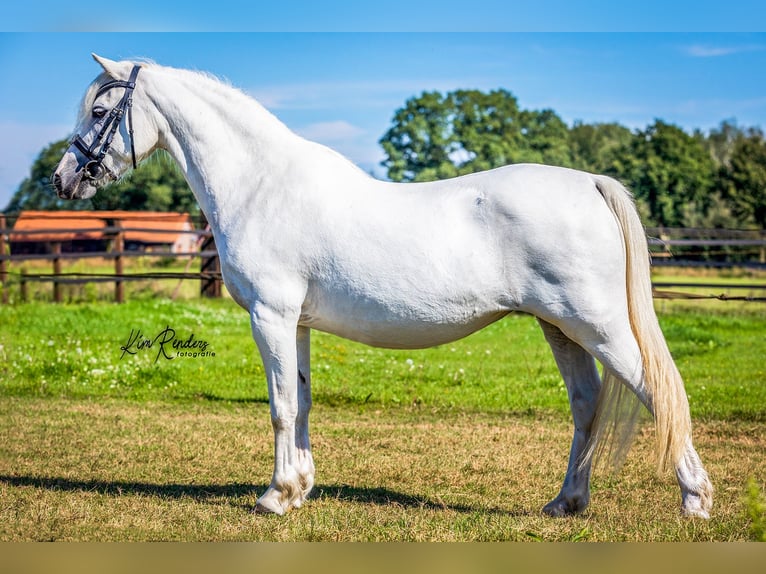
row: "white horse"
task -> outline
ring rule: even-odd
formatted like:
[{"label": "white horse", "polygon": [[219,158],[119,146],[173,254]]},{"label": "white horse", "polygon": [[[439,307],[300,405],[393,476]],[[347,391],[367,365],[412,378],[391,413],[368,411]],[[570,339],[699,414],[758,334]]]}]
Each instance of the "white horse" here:
[{"label": "white horse", "polygon": [[[459,339],[517,310],[537,317],[566,384],[575,423],[567,472],[559,495],[542,509],[552,517],[581,512],[589,503],[591,466],[596,444],[611,434],[612,421],[607,412],[626,396],[637,398],[654,414],[660,464],[674,468],[681,490],[683,514],[707,518],[712,504],[712,486],[692,444],[689,410],[683,385],[653,311],[647,243],[629,192],[611,178],[566,169],[536,165],[516,165],[434,183],[398,184],[376,180],[330,149],[299,137],[247,95],[207,75],[147,63],[115,62],[93,55],[103,69],[84,97],[75,138],[54,173],[54,184],[61,199],[87,198],[158,149],[165,149],[179,165],[213,229],[226,286],[236,302],[249,312],[253,335],[265,367],[275,441],[275,463],[270,486],[257,502],[257,510],[281,514],[302,504],[314,485],[315,468],[310,448],[308,418],[311,405],[309,352],[311,328],[371,345],[394,348],[424,348]],[[603,385],[594,358],[605,367]]]}]

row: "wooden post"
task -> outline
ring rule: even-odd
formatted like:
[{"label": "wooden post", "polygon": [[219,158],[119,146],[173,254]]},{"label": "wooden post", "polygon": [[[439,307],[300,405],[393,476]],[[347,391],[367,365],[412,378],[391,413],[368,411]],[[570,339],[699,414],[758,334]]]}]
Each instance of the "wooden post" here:
[{"label": "wooden post", "polygon": [[2,290],[2,303],[7,305],[9,294],[8,296],[7,281],[8,263],[4,256],[7,254],[6,241],[6,218],[4,214],[0,214],[0,256],[3,257],[0,262],[0,287]]},{"label": "wooden post", "polygon": [[124,233],[120,220],[115,220],[112,225],[118,228],[118,230],[113,241],[112,250],[116,255],[114,259],[115,263],[115,302],[120,303],[124,303],[124,283],[122,279],[123,271],[124,271],[122,254],[124,250]]},{"label": "wooden post", "polygon": [[[54,276],[53,281],[53,296],[54,302],[59,303],[62,301],[62,284],[58,281],[58,277],[61,273],[61,257],[53,257],[53,272]],[[52,253],[56,255],[61,255],[61,242],[52,242]]]},{"label": "wooden post", "polygon": [[20,271],[20,297],[22,302],[28,302],[28,293],[27,282],[26,278],[27,272],[26,268],[22,268]]},{"label": "wooden post", "polygon": [[[201,257],[201,264],[200,273],[216,273],[216,278],[201,278],[201,296],[206,297],[221,297],[221,280],[218,276],[220,273],[220,260],[216,249],[215,240],[211,232],[210,236],[205,236],[201,244],[200,251],[216,251],[215,255],[209,257],[205,256]],[[206,218],[202,214],[202,223],[205,230],[210,232],[210,227],[207,223]]]}]

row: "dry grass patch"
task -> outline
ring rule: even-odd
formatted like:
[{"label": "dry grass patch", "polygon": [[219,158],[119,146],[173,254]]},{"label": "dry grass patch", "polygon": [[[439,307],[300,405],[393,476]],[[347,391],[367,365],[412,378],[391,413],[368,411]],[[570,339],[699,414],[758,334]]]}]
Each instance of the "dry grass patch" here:
[{"label": "dry grass patch", "polygon": [[0,447],[0,540],[639,540],[747,540],[750,534],[743,501],[748,477],[766,477],[766,428],[754,423],[710,423],[697,426],[697,446],[718,488],[714,517],[707,522],[679,518],[679,493],[673,479],[655,477],[650,433],[640,436],[623,471],[615,478],[599,471],[595,480],[591,509],[583,516],[559,520],[542,517],[539,509],[557,492],[564,472],[570,437],[569,423],[562,417],[539,419],[506,415],[451,412],[445,415],[421,409],[365,409],[317,407],[313,414],[313,442],[318,474],[314,498],[303,508],[282,517],[255,515],[250,511],[270,480],[272,439],[267,404],[176,403],[138,403],[118,400],[88,401],[28,398],[1,398],[0,423],[5,440]]}]

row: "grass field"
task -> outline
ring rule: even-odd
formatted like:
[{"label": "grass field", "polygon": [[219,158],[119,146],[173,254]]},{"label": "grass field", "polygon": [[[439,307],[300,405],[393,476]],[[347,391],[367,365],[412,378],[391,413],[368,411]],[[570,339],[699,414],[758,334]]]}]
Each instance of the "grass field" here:
[{"label": "grass field", "polygon": [[[766,481],[766,312],[763,304],[718,302],[658,302],[662,325],[687,384],[698,449],[716,485],[716,506],[711,521],[683,520],[678,516],[679,494],[673,478],[655,476],[649,426],[642,431],[623,470],[616,476],[597,471],[591,507],[583,516],[561,520],[545,519],[538,510],[557,492],[565,470],[571,432],[566,392],[538,326],[530,316],[513,315],[464,340],[426,351],[409,352],[372,349],[320,333],[313,334],[312,365],[315,408],[312,414],[312,436],[318,480],[314,498],[303,508],[282,518],[251,514],[254,502],[270,480],[272,442],[264,377],[249,331],[247,315],[229,301],[137,299],[120,306],[101,302],[55,305],[39,302],[0,307],[0,427],[0,540],[747,540],[759,537],[753,513]],[[157,347],[138,349],[136,343],[167,331],[173,329],[177,343],[207,342],[204,356],[166,358]]]}]

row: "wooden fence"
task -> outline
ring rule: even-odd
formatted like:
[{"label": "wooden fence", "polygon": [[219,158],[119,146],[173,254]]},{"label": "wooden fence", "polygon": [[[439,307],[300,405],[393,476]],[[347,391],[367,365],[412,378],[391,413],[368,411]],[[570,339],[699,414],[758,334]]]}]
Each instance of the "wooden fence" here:
[{"label": "wooden fence", "polygon": [[[48,229],[25,230],[8,228],[6,215],[0,214],[0,283],[2,287],[2,302],[7,303],[9,298],[8,283],[10,272],[8,263],[42,260],[52,262],[52,273],[31,272],[23,268],[18,272],[19,295],[22,301],[28,300],[28,286],[30,282],[51,282],[53,287],[53,302],[63,301],[62,285],[76,284],[114,282],[114,300],[121,304],[125,299],[124,286],[126,282],[156,279],[194,280],[200,281],[200,295],[207,297],[220,297],[222,293],[222,281],[219,258],[212,233],[202,219],[203,229],[177,230],[123,226],[117,221],[107,227],[79,228],[57,227],[53,221]],[[61,247],[68,240],[47,241],[50,253],[10,253],[10,237],[29,236],[76,234],[84,235],[90,233],[99,233],[111,247],[104,251],[64,252]],[[125,250],[125,233],[136,232],[161,235],[174,234],[192,234],[198,237],[199,251],[174,252],[169,250]],[[137,257],[168,258],[189,258],[184,272],[166,272],[162,271],[133,273],[125,273],[125,263],[127,259]],[[82,272],[68,273],[62,271],[62,261],[78,259],[112,259],[114,267],[114,273],[86,273]],[[199,271],[190,272],[190,263],[195,259],[200,259]]]},{"label": "wooden fence", "polygon": [[766,230],[748,230],[648,227],[646,231],[655,266],[667,265],[678,266],[732,267],[736,266],[766,269]]},{"label": "wooden fence", "polygon": [[[125,233],[132,232],[167,234],[167,229],[124,227],[117,222],[110,226],[72,229],[57,227],[53,219],[49,229],[24,231],[8,228],[6,215],[0,214],[0,283],[2,287],[2,302],[7,303],[9,298],[8,279],[11,274],[17,274],[21,301],[28,299],[28,284],[32,282],[52,282],[53,302],[63,301],[62,285],[71,284],[114,282],[114,300],[122,303],[125,299],[124,284],[130,281],[158,279],[191,280],[200,281],[200,295],[207,297],[220,297],[222,293],[220,263],[213,236],[209,229],[183,230],[172,229],[172,233],[189,233],[198,236],[199,251],[186,252],[125,250]],[[720,267],[739,267],[766,270],[766,230],[723,230],[646,228],[654,265]],[[708,283],[690,282],[655,282],[655,297],[672,298],[708,298],[765,301],[766,285],[757,283],[739,284],[715,282]],[[109,239],[110,248],[105,251],[87,252],[63,252],[61,240],[50,242],[50,252],[37,254],[10,254],[10,235],[81,233],[97,232]],[[183,272],[153,272],[125,273],[125,261],[133,257],[190,258]],[[102,258],[114,260],[114,273],[66,273],[61,268],[64,260]],[[8,263],[43,260],[52,262],[51,273],[33,272],[23,269],[17,272],[10,272]],[[666,290],[678,288],[695,288],[695,292],[680,293]],[[190,271],[190,262],[199,258],[199,271]],[[699,288],[713,289],[713,294],[699,295]],[[750,292],[743,295],[728,295],[729,290]]]}]

